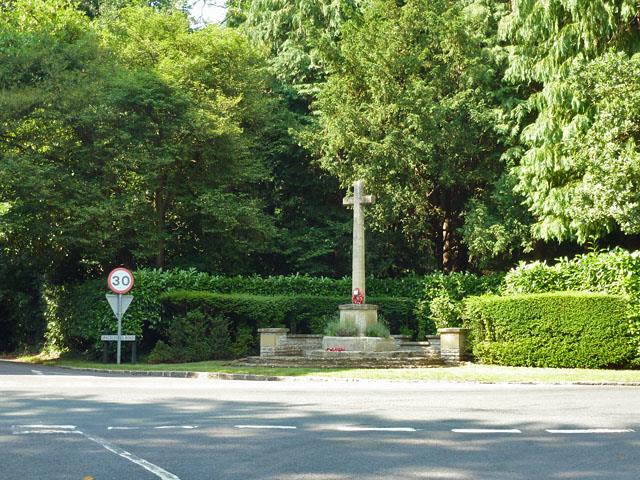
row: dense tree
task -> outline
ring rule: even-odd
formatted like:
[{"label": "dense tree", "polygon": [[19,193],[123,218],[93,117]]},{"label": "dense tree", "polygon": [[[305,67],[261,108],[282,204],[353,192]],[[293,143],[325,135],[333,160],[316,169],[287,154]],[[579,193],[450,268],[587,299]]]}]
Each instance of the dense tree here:
[{"label": "dense tree", "polygon": [[274,230],[255,192],[255,184],[267,175],[263,159],[251,152],[271,108],[261,75],[260,59],[237,33],[210,27],[191,33],[185,14],[126,7],[97,28],[68,2],[57,0],[49,2],[17,2],[18,10],[2,13],[0,85],[3,90],[0,118],[0,153],[4,167],[0,172],[0,199],[9,203],[9,211],[2,216],[2,228],[11,249],[28,252],[41,270],[73,279],[95,268],[102,270],[115,263],[134,265],[196,265],[203,269],[238,272],[250,267],[252,255],[267,247]]},{"label": "dense tree", "polygon": [[297,94],[308,100],[313,99],[326,74],[327,57],[338,47],[342,23],[358,14],[361,0],[231,0],[229,4],[231,22],[242,26],[243,30],[256,42],[261,43],[268,52],[274,72],[283,85],[287,85]]},{"label": "dense tree", "polygon": [[380,199],[374,210],[378,228],[383,229],[389,225],[399,225],[406,238],[415,238],[416,255],[426,255],[430,246],[441,258],[441,264],[447,271],[460,266],[458,229],[463,224],[465,207],[470,199],[496,181],[502,169],[494,126],[503,121],[493,91],[497,87],[496,64],[484,37],[484,31],[491,28],[491,11],[481,4],[466,8],[465,3],[413,1],[401,3],[381,0],[371,2],[361,18],[350,22],[342,32],[341,54],[334,65],[314,107],[319,127],[310,132],[308,142],[321,154],[323,166],[338,177],[346,188],[356,177],[365,177]]},{"label": "dense tree", "polygon": [[301,147],[294,133],[310,121],[309,105],[324,77],[323,50],[319,47],[328,43],[328,39],[335,41],[344,12],[342,3],[322,0],[298,0],[293,2],[260,0],[248,2],[240,0],[229,2],[228,24],[238,29],[266,53],[273,79],[272,85],[283,101],[278,117],[270,133],[268,158],[272,173],[267,193],[279,234],[278,242],[271,254],[264,258],[271,271],[279,273],[296,272],[335,276],[347,273],[350,263],[348,258],[350,236],[348,212],[342,207],[341,198],[344,194],[335,178],[320,168],[306,149]]},{"label": "dense tree", "polygon": [[[265,95],[260,60],[238,33],[212,26],[191,33],[182,14],[152,15],[144,9],[126,9],[114,20],[106,24],[106,42],[124,65],[135,68],[148,78],[147,72],[152,72],[152,83],[158,78],[168,87],[171,101],[165,104],[164,94],[160,92],[156,111],[153,87],[137,82],[124,82],[125,88],[117,102],[117,111],[127,113],[122,125],[131,139],[125,158],[135,158],[146,201],[142,201],[156,220],[152,229],[158,246],[158,257],[171,245],[186,258],[178,263],[195,263],[206,269],[246,268],[252,253],[268,246],[268,238],[273,234],[269,219],[263,212],[256,186],[267,174],[262,155],[255,155],[262,126],[269,121],[270,109],[274,107]],[[129,84],[136,85],[133,92],[126,90]],[[166,263],[157,257],[159,267]]]},{"label": "dense tree", "polygon": [[[240,0],[230,2],[228,24],[237,26],[268,53],[272,72],[279,83],[279,89],[292,115],[288,130],[301,131],[313,120],[309,107],[327,77],[327,69],[332,63],[340,62],[339,48],[344,22],[361,16],[362,1],[298,0],[291,2],[261,0],[249,2]],[[296,262],[292,270],[314,273],[327,273],[340,274],[348,271],[348,257],[350,241],[350,214],[340,204],[347,188],[341,188],[333,172],[322,172],[314,155],[296,145],[301,141],[300,135],[285,140],[287,154],[276,157],[274,172],[274,203],[278,225],[287,233],[282,239],[281,246],[288,253],[278,261],[282,264],[290,264],[290,259],[301,258],[305,262]],[[386,223],[384,229],[372,232],[368,248],[369,271],[379,275],[395,275],[411,271],[427,271],[436,267],[428,242],[406,231],[400,221]]]},{"label": "dense tree", "polygon": [[[507,79],[515,83],[528,84],[533,92],[524,107],[535,115],[535,120],[524,129],[521,137],[526,150],[515,172],[520,180],[517,187],[536,218],[535,233],[539,238],[585,242],[587,238],[601,236],[617,228],[629,233],[638,233],[636,191],[638,119],[633,110],[637,85],[637,60],[627,57],[640,49],[640,7],[633,0],[614,0],[534,2],[526,0],[513,0],[511,14],[505,18],[501,27],[504,37],[511,42]],[[617,55],[605,52],[624,52]]]},{"label": "dense tree", "polygon": [[100,184],[92,180],[100,177],[108,153],[103,141],[103,123],[98,109],[86,101],[100,96],[109,62],[98,46],[100,39],[90,30],[88,20],[67,2],[56,0],[51,2],[15,2],[16,8],[4,11],[0,17],[0,90],[0,155],[3,167],[0,171],[0,198],[8,203],[9,209],[2,217],[2,232],[14,253],[27,253],[39,270],[49,270],[79,261],[78,252],[97,244],[101,235],[108,235],[109,200],[104,201]]}]

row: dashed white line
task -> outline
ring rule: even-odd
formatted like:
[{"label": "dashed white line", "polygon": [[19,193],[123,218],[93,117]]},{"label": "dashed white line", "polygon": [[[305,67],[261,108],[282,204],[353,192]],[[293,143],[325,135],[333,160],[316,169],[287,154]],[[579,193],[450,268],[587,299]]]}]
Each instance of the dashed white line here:
[{"label": "dashed white line", "polygon": [[523,432],[518,429],[452,429],[451,431],[455,433],[478,434],[496,434],[500,433],[513,434],[520,434]]},{"label": "dashed white line", "polygon": [[12,425],[13,435],[42,434],[77,434],[78,432],[73,425],[57,425],[35,424],[30,424],[26,425]]},{"label": "dashed white line", "polygon": [[157,426],[153,428],[156,429],[194,429],[198,428],[198,426],[188,425],[177,426],[171,425],[167,425],[169,426]]},{"label": "dashed white line", "polygon": [[28,424],[24,425],[15,425],[11,428],[22,428],[37,429],[44,428],[59,429],[72,430],[76,429],[76,425],[63,425],[43,424]]},{"label": "dashed white line", "polygon": [[31,372],[37,375],[43,375],[43,372],[38,370],[32,369],[31,368]]},{"label": "dashed white line", "polygon": [[70,430],[48,429],[37,429],[35,430],[18,430],[13,432],[14,435],[40,434],[77,434],[81,432],[75,430]]},{"label": "dashed white line", "polygon": [[283,429],[281,430],[297,429],[297,427],[295,426],[273,425],[236,425],[233,427],[240,429]]},{"label": "dashed white line", "polygon": [[334,428],[336,430],[346,432],[368,432],[372,431],[389,432],[416,432],[417,429],[410,427],[369,427],[347,426],[339,426]]},{"label": "dashed white line", "polygon": [[117,426],[109,426],[108,425],[107,430],[136,430],[141,428],[139,427],[135,427]]},{"label": "dashed white line", "polygon": [[631,433],[635,431],[632,429],[616,429],[598,428],[593,429],[547,429],[546,432],[553,434],[601,434],[624,433]]}]

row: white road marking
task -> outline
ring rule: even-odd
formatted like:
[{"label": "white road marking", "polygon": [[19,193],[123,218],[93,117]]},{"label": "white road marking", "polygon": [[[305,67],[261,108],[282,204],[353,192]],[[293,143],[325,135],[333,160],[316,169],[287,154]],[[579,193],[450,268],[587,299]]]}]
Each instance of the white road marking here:
[{"label": "white road marking", "polygon": [[334,429],[339,431],[350,432],[367,432],[371,431],[402,432],[416,432],[417,429],[410,427],[368,427],[346,426],[339,426]]},{"label": "white road marking", "polygon": [[17,435],[26,434],[78,434],[96,443],[111,452],[131,462],[140,466],[158,477],[162,480],[180,480],[180,478],[156,465],[149,462],[116,446],[102,438],[90,435],[78,430],[72,425],[45,425],[40,424],[36,425],[15,425],[11,428],[17,429],[12,433]]},{"label": "white road marking", "polygon": [[22,430],[14,431],[13,434],[16,435],[39,434],[78,434],[81,432],[74,430],[69,430],[47,429],[38,429],[36,430]]},{"label": "white road marking", "polygon": [[37,429],[41,428],[50,429],[58,429],[73,430],[77,427],[73,425],[59,425],[37,424],[29,424],[27,425],[15,425],[11,428],[22,428]]},{"label": "white road marking", "polygon": [[519,434],[523,432],[518,429],[452,429],[451,431],[455,433],[481,434],[503,433],[512,434]]},{"label": "white road marking", "polygon": [[106,428],[109,430],[136,430],[140,428],[141,427],[128,427],[124,426],[122,427],[114,426],[110,426]]},{"label": "white road marking", "polygon": [[153,428],[155,429],[195,429],[199,427],[197,426],[188,425],[185,425],[181,426],[159,426]]},{"label": "white road marking", "polygon": [[271,425],[236,425],[233,427],[240,429],[297,429],[297,427],[293,426]]},{"label": "white road marking", "polygon": [[162,480],[180,480],[180,478],[156,465],[151,463],[112,444],[104,439],[81,432],[78,432],[86,438],[96,443],[109,451],[138,465],[160,478]]},{"label": "white road marking", "polygon": [[615,429],[598,428],[594,429],[547,429],[546,432],[553,434],[597,434],[620,433],[630,433],[635,431],[632,429]]},{"label": "white road marking", "polygon": [[32,369],[31,372],[37,375],[43,375],[43,371],[42,373],[41,371]]}]

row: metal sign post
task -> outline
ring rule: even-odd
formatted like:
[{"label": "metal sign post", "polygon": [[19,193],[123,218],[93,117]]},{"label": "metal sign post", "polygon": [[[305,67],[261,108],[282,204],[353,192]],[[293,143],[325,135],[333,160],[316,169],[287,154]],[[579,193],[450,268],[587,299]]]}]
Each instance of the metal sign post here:
[{"label": "metal sign post", "polygon": [[117,334],[117,364],[121,364],[122,321],[123,315],[133,299],[133,295],[123,295],[132,289],[134,282],[133,274],[127,269],[119,267],[111,271],[108,276],[108,286],[116,295],[107,294],[106,297],[118,321]]},{"label": "metal sign post", "polygon": [[109,341],[117,341],[117,364],[120,364],[121,356],[121,341],[128,341],[123,337],[127,337],[126,335],[122,336],[122,319],[126,311],[132,302],[133,298],[133,295],[111,294],[106,294],[106,298],[114,313],[117,320],[117,336],[110,336]]},{"label": "metal sign post", "polygon": [[122,294],[117,294],[117,310],[116,315],[118,322],[118,326],[117,333],[118,337],[117,344],[117,364],[119,365],[121,362],[121,346],[122,324]]}]

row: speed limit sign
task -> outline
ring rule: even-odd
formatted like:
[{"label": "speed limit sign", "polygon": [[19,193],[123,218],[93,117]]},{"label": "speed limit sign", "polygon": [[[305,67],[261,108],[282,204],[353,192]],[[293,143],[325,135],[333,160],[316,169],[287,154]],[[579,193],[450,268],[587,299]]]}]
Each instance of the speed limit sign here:
[{"label": "speed limit sign", "polygon": [[134,284],[134,280],[132,272],[124,268],[120,267],[111,271],[108,276],[108,285],[111,291],[117,294],[124,294],[130,291]]}]

